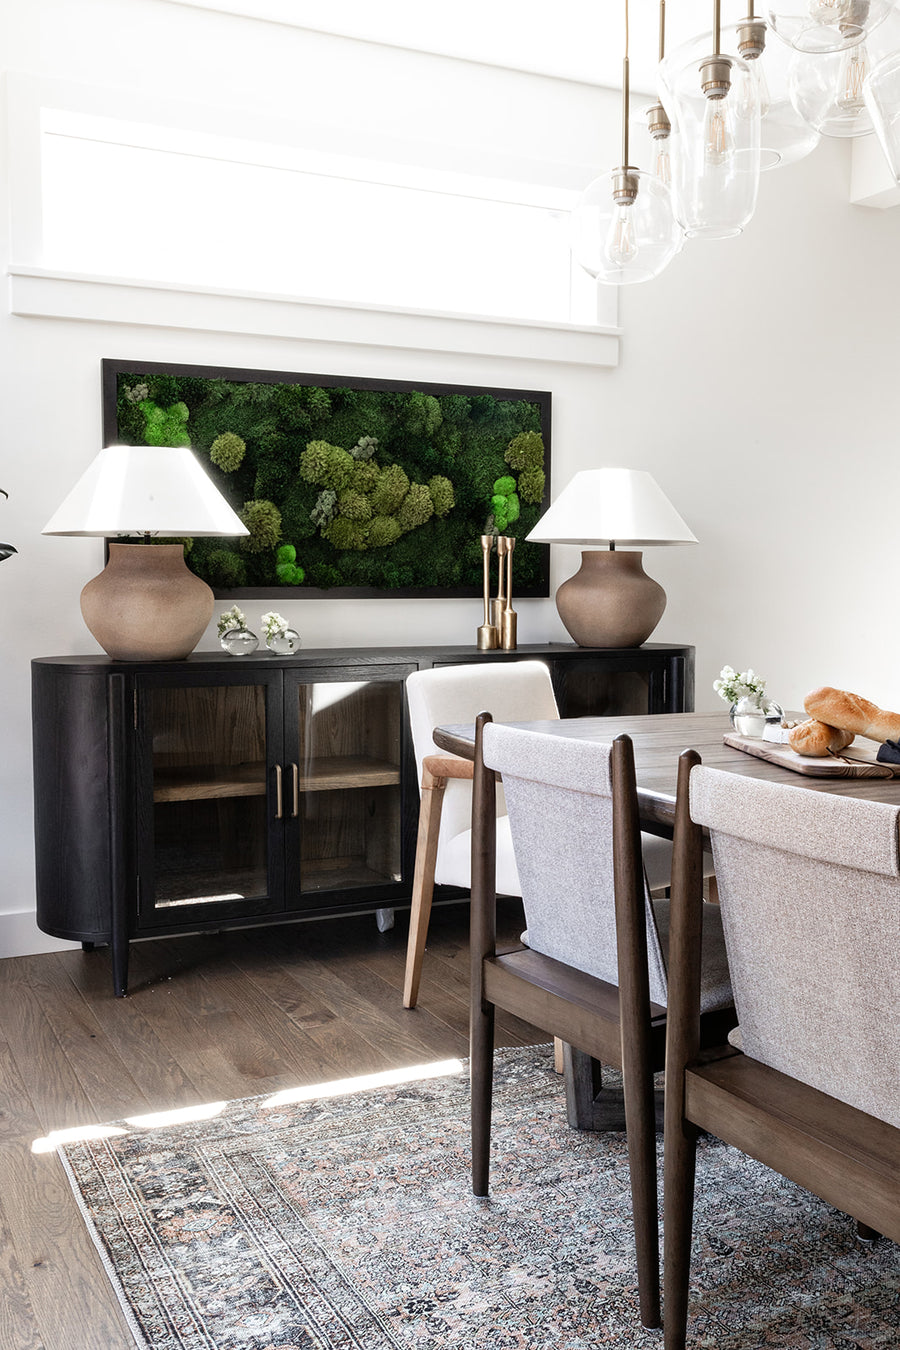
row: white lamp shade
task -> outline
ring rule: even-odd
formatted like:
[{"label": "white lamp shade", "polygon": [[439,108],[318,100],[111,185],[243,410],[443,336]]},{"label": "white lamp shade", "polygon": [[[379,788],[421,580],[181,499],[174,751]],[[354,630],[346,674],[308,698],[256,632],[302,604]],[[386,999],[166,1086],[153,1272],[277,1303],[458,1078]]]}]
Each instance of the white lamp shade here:
[{"label": "white lamp shade", "polygon": [[99,453],[41,532],[48,535],[99,536],[155,534],[170,537],[236,536],[250,533],[213,483],[189,447],[108,446]]},{"label": "white lamp shade", "polygon": [[529,541],[589,545],[609,543],[642,547],[698,543],[697,539],[648,472],[622,468],[601,468],[577,473],[527,537]]}]

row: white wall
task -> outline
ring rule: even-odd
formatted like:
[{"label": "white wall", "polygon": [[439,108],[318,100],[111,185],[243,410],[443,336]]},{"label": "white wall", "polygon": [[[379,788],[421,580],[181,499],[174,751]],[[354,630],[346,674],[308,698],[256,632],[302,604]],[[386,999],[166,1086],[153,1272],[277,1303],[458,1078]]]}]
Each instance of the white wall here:
[{"label": "white wall", "polygon": [[[900,708],[897,641],[893,621],[898,535],[892,516],[900,485],[896,439],[900,214],[848,205],[848,147],[829,143],[803,164],[764,177],[758,214],[741,240],[690,244],[658,281],[623,291],[621,364],[614,369],[548,360],[442,354],[409,346],[392,348],[136,325],[0,316],[4,417],[0,480],[11,500],[0,503],[0,537],[16,543],[20,554],[0,567],[0,682],[5,734],[0,776],[3,882],[0,888],[0,956],[58,946],[34,927],[29,661],[35,656],[98,650],[79,617],[80,586],[103,564],[101,542],[40,537],[41,526],[100,446],[99,361],[103,357],[442,381],[553,390],[553,489],[583,466],[624,463],[652,471],[701,541],[697,548],[647,551],[644,564],[669,592],[669,606],[654,638],[696,644],[698,709],[721,707],[710,686],[722,664],[751,665],[768,677],[772,696],[796,708],[806,690],[823,682],[849,687],[889,707]],[[612,163],[618,97],[584,86],[337,40],[149,0],[3,0],[1,33],[10,69],[158,92],[215,105],[230,99],[254,114],[296,119],[300,136],[325,117],[336,136],[368,129],[393,142],[431,137],[445,152],[536,163],[566,182]],[[473,640],[479,617],[474,601],[279,601],[308,646]],[[520,642],[565,639],[552,600],[518,602]],[[553,549],[554,584],[574,570],[575,550]],[[320,72],[337,50],[345,77],[336,89]],[[200,648],[216,645],[213,625]]]}]

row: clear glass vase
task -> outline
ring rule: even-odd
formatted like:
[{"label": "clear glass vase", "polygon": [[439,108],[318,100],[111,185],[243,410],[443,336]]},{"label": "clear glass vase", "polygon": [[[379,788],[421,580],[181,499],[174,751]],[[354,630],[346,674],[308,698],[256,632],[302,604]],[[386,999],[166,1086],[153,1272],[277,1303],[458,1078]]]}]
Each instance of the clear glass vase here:
[{"label": "clear glass vase", "polygon": [[259,645],[259,638],[247,628],[234,628],[228,630],[220,636],[220,644],[225,651],[234,656],[244,656],[249,655],[256,651]]},{"label": "clear glass vase", "polygon": [[301,647],[301,638],[295,630],[288,628],[273,634],[266,639],[266,646],[273,655],[290,655]]},{"label": "clear glass vase", "polygon": [[783,709],[772,700],[762,701],[746,696],[730,707],[730,718],[732,725],[737,733],[746,737],[762,739],[767,725],[779,725],[784,716]]}]

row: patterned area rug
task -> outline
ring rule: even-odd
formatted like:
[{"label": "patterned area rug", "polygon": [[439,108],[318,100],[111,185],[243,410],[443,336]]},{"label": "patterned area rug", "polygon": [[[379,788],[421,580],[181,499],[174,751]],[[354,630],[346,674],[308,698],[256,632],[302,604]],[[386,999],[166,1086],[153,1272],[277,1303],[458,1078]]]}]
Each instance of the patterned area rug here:
[{"label": "patterned area rug", "polygon": [[[576,1133],[566,1127],[561,1080],[552,1071],[550,1046],[498,1053],[491,1199],[475,1199],[469,1187],[468,1087],[464,1069],[397,1085],[302,1100],[289,1093],[215,1105],[208,1119],[173,1124],[151,1118],[118,1124],[104,1138],[67,1145],[62,1152],[70,1179],[139,1345],[159,1350],[582,1350],[604,1346],[659,1350],[662,1335],[639,1327],[624,1135]],[[900,1249],[883,1240],[869,1249],[856,1242],[854,1224],[807,1193],[712,1138],[700,1141],[690,1343],[703,1350],[862,1350],[900,1346]]]}]

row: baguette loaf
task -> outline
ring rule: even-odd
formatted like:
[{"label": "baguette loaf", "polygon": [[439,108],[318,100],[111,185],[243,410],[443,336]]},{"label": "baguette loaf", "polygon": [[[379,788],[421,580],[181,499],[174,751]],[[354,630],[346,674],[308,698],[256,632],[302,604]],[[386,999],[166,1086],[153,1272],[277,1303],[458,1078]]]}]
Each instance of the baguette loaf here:
[{"label": "baguette loaf", "polygon": [[873,703],[857,695],[831,687],[823,687],[814,690],[805,697],[804,706],[810,717],[820,720],[833,727],[880,742],[900,737],[900,714],[884,710]]},{"label": "baguette loaf", "polygon": [[788,741],[792,749],[799,754],[812,757],[823,757],[829,754],[838,754],[854,740],[854,733],[836,728],[821,721],[812,718],[791,728],[788,733]]}]

